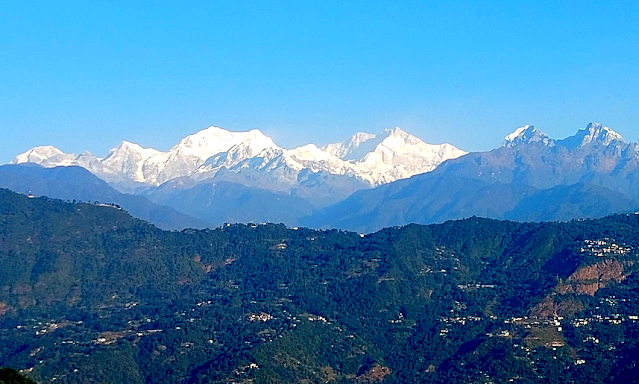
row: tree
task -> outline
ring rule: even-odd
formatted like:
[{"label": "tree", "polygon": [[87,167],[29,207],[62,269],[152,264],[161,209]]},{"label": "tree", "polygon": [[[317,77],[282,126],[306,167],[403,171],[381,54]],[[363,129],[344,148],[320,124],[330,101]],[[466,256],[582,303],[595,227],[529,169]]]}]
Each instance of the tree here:
[{"label": "tree", "polygon": [[36,384],[36,382],[32,380],[27,378],[14,369],[10,368],[0,368],[0,384]]}]

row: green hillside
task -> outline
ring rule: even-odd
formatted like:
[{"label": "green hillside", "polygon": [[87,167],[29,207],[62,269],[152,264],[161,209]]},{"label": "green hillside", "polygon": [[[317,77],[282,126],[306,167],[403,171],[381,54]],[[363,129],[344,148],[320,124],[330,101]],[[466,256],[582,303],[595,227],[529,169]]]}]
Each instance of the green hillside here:
[{"label": "green hillside", "polygon": [[38,382],[75,383],[382,383],[622,383],[638,381],[639,283],[637,276],[639,216],[635,214],[564,223],[525,224],[476,218],[429,226],[413,225],[390,228],[366,236],[337,230],[320,231],[269,224],[226,225],[213,230],[162,231],[113,207],[68,203],[42,198],[32,199],[0,189],[0,366],[15,368]]}]

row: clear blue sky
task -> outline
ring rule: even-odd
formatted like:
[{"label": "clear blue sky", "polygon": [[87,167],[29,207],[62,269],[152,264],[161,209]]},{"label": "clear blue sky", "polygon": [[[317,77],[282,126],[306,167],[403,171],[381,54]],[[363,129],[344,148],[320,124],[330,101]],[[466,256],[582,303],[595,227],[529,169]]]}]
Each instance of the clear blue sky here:
[{"label": "clear blue sky", "polygon": [[466,150],[488,150],[500,145],[504,136],[522,124],[533,124],[554,138],[568,137],[591,121],[601,122],[633,141],[639,141],[639,2],[630,1],[586,1],[486,2],[370,1],[170,1],[126,2],[8,1],[0,3],[0,164],[36,145],[52,144],[69,153],[87,150],[102,156],[124,139],[166,151],[182,137],[214,124],[231,130],[260,129],[285,148],[312,142],[320,144],[342,140],[356,131],[377,132],[397,125],[431,143],[449,142]]}]

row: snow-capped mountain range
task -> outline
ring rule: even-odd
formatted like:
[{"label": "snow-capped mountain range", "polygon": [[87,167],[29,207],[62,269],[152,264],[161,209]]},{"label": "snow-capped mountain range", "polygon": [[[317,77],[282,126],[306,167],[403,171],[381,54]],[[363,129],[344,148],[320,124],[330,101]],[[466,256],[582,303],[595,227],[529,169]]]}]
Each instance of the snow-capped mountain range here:
[{"label": "snow-capped mountain range", "polygon": [[[35,163],[47,168],[59,166],[81,166],[121,191],[131,192],[162,206],[167,206],[206,225],[221,225],[226,222],[283,222],[287,225],[347,229],[367,232],[390,226],[401,225],[413,222],[426,224],[476,215],[511,220],[563,220],[639,210],[639,144],[627,142],[616,131],[597,123],[591,123],[572,136],[562,139],[553,139],[533,126],[525,125],[506,136],[502,146],[486,152],[466,153],[448,144],[430,145],[398,128],[386,130],[378,134],[358,133],[343,142],[320,147],[310,144],[291,149],[281,148],[259,131],[231,132],[213,126],[186,137],[165,153],[124,141],[102,159],[87,152],[78,155],[65,153],[51,146],[37,147],[15,157],[13,164]],[[20,175],[39,167],[8,165],[5,173],[18,176],[6,176],[4,185],[41,194],[46,190],[61,190],[63,198],[86,200],[73,187],[68,188],[74,169],[62,167],[52,170],[57,176],[46,182],[34,176],[31,183]],[[157,207],[145,214],[148,219],[157,221]],[[89,199],[103,201],[104,191]],[[125,205],[125,200],[109,201]]]},{"label": "snow-capped mountain range", "polygon": [[[378,134],[358,133],[342,143],[329,144],[321,148],[311,144],[291,149],[284,149],[275,144],[272,139],[256,129],[245,132],[233,132],[217,127],[209,127],[183,139],[171,149],[165,152],[124,141],[103,158],[99,158],[88,152],[79,155],[66,153],[52,146],[36,147],[15,157],[11,164],[35,163],[45,167],[67,166],[76,165],[85,168],[122,191],[132,191],[141,186],[157,186],[168,181],[181,178],[190,178],[194,183],[212,179],[224,169],[225,176],[251,174],[245,180],[253,180],[260,175],[270,174],[268,180],[274,190],[286,190],[295,185],[302,173],[341,175],[355,178],[371,187],[383,184],[433,170],[441,162],[464,155],[464,151],[449,144],[434,145],[428,144],[398,128],[388,129]],[[256,183],[263,187],[266,183]]]},{"label": "snow-capped mountain range", "polygon": [[622,212],[636,212],[639,208],[639,144],[625,141],[621,135],[599,123],[591,123],[568,138],[556,140],[530,125],[523,126],[506,136],[502,146],[486,152],[475,152],[443,163],[433,171],[371,189],[359,191],[340,202],[326,208],[301,223],[305,226],[347,229],[368,232],[385,227],[415,223],[427,224],[466,217],[473,215],[501,219],[530,221],[561,220],[600,216]]},{"label": "snow-capped mountain range", "polygon": [[518,145],[523,144],[538,142],[551,147],[558,145],[569,149],[573,149],[585,146],[589,144],[597,144],[607,146],[614,142],[624,143],[623,137],[612,129],[599,123],[589,123],[585,129],[580,130],[574,135],[562,140],[555,140],[551,138],[531,125],[524,125],[505,137],[504,147],[514,147]]}]

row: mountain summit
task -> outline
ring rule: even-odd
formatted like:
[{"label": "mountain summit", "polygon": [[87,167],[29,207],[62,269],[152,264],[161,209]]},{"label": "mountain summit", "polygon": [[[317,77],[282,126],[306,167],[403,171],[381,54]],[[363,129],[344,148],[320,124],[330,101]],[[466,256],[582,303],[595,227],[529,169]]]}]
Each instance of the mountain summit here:
[{"label": "mountain summit", "polygon": [[[35,163],[48,167],[78,165],[85,168],[122,191],[134,191],[141,187],[157,186],[168,181],[186,177],[196,182],[221,180],[239,182],[245,185],[287,192],[314,174],[321,174],[342,176],[356,180],[356,189],[375,186],[430,171],[445,160],[458,157],[466,153],[449,144],[435,145],[428,144],[398,128],[388,129],[379,134],[357,133],[345,142],[328,145],[320,148],[312,144],[292,149],[284,149],[276,145],[271,138],[256,129],[244,132],[234,132],[212,126],[184,138],[172,148],[165,152],[124,141],[102,159],[87,153],[81,155],[67,154],[54,147],[37,147],[15,157],[12,164]],[[353,192],[352,188],[348,188],[335,196]]]},{"label": "mountain summit", "polygon": [[505,137],[504,146],[509,147],[513,147],[517,145],[538,142],[550,146],[554,146],[554,141],[548,136],[542,132],[538,130],[532,125],[524,125]]},{"label": "mountain summit", "polygon": [[634,212],[639,206],[639,144],[624,142],[621,136],[609,128],[597,123],[591,123],[571,137],[555,141],[530,125],[522,126],[506,137],[504,145],[491,151],[470,153],[462,157],[444,162],[433,171],[371,189],[359,191],[346,199],[315,214],[301,224],[313,227],[336,228],[369,232],[385,227],[417,223],[426,224],[473,216],[532,221],[559,220],[599,216],[619,212]]},{"label": "mountain summit", "polygon": [[58,157],[65,154],[60,150],[53,146],[39,146],[31,149],[15,157],[12,163],[31,163],[40,164],[48,159]]},{"label": "mountain summit", "polygon": [[37,147],[16,157],[14,163],[37,163],[45,167],[77,165],[85,168],[121,191],[130,191],[208,223],[219,225],[226,222],[285,222],[292,226],[330,227],[366,231],[413,222],[430,223],[474,215],[513,220],[562,220],[584,217],[593,217],[620,211],[635,211],[639,204],[639,144],[625,142],[619,134],[599,123],[591,123],[564,140],[554,140],[531,125],[524,125],[505,137],[504,145],[490,151],[467,154],[449,144],[431,145],[397,127],[375,134],[360,132],[343,141],[323,146],[309,144],[291,149],[281,148],[260,131],[230,132],[218,127],[211,127],[186,137],[168,151],[164,152],[125,141],[101,159],[89,153],[79,155],[67,154],[53,147]]},{"label": "mountain summit", "polygon": [[[467,153],[449,144],[433,145],[427,143],[397,127],[393,129],[387,129],[381,133],[372,137],[365,141],[359,146],[355,147],[342,158],[352,163],[369,175],[370,179],[376,186],[401,179],[405,179],[414,175],[431,171],[445,160],[459,157]],[[350,140],[353,142],[355,137]]]},{"label": "mountain summit", "polygon": [[560,144],[570,149],[581,147],[591,144],[597,144],[607,146],[616,141],[623,143],[624,141],[622,136],[608,127],[603,126],[602,124],[593,122],[588,124],[585,129],[579,130],[575,135],[560,141]]},{"label": "mountain summit", "polygon": [[435,145],[428,144],[398,128],[384,130],[378,134],[373,134],[360,132],[343,142],[330,144],[320,148],[313,144],[309,144],[289,150],[275,147],[265,149],[256,155],[235,159],[234,149],[214,156],[193,172],[189,178],[202,182],[206,180],[235,182],[251,187],[263,188],[311,199],[315,205],[323,205],[341,200],[357,190],[376,186],[430,171],[445,160],[458,157],[467,153],[449,144]]},{"label": "mountain summit", "polygon": [[532,125],[525,125],[516,129],[515,131],[505,137],[504,147],[514,147],[521,144],[540,143],[551,147],[557,145],[570,149],[574,149],[591,145],[600,145],[607,146],[614,142],[625,143],[622,136],[608,127],[604,126],[600,123],[592,122],[587,125],[586,128],[580,130],[574,135],[561,140],[552,140],[549,136],[538,130]]}]

